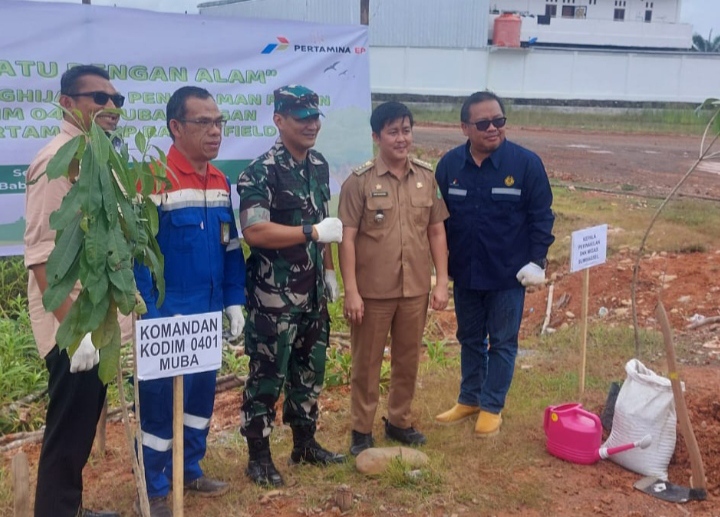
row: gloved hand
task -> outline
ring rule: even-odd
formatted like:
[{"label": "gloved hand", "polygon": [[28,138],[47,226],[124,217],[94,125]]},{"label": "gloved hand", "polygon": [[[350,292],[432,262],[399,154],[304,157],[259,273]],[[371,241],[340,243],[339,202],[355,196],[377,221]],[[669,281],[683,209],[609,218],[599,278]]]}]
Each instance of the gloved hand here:
[{"label": "gloved hand", "polygon": [[330,303],[338,300],[340,295],[338,282],[336,276],[335,270],[326,269],[324,275],[325,282],[326,286],[326,295]]},{"label": "gloved hand", "polygon": [[317,232],[318,236],[317,242],[323,243],[338,242],[342,242],[342,233],[343,225],[339,218],[329,217],[317,224],[313,226]]},{"label": "gloved hand", "polygon": [[529,262],[519,270],[516,276],[517,280],[525,287],[530,286],[545,285],[545,270],[533,262]]},{"label": "gloved hand", "polygon": [[237,338],[241,333],[244,327],[245,323],[245,319],[243,314],[241,305],[233,305],[225,308],[225,313],[229,320],[230,326],[230,333],[233,338]]},{"label": "gloved hand", "polygon": [[93,367],[99,363],[99,351],[94,346],[91,339],[91,334],[87,333],[81,340],[80,344],[71,358],[70,365],[70,372],[73,373],[83,372],[91,370]]}]

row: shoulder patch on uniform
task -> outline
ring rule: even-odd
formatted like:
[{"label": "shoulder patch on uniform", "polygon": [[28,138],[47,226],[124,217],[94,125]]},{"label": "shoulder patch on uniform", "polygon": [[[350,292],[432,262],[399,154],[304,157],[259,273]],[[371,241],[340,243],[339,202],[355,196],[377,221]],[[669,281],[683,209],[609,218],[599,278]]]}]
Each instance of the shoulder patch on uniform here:
[{"label": "shoulder patch on uniform", "polygon": [[425,168],[431,171],[433,170],[433,166],[429,163],[419,159],[413,157],[411,160],[412,163],[424,168]]},{"label": "shoulder patch on uniform", "polygon": [[371,169],[374,164],[372,160],[366,162],[360,166],[352,170],[353,174],[360,176],[364,174],[366,172]]}]

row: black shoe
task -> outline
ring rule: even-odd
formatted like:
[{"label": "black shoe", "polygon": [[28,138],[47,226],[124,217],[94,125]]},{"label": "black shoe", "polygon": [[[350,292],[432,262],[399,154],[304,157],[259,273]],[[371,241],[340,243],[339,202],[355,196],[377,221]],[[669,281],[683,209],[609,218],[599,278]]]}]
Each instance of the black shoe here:
[{"label": "black shoe", "polygon": [[420,432],[412,427],[413,426],[404,429],[392,425],[387,418],[383,417],[385,424],[385,432],[386,438],[408,445],[422,445],[426,443],[426,437]]},{"label": "black shoe", "polygon": [[374,447],[374,441],[372,433],[361,433],[353,430],[351,436],[351,440],[350,453],[354,456],[356,456],[366,449]]},{"label": "black shoe", "polygon": [[121,514],[116,512],[110,511],[101,511],[97,512],[82,508],[78,511],[78,517],[121,517]]},{"label": "black shoe", "polygon": [[228,491],[230,487],[228,483],[204,476],[201,477],[186,483],[184,485],[185,490],[195,493],[198,495],[206,497],[216,497],[224,494]]},{"label": "black shoe", "polygon": [[265,487],[279,487],[285,485],[282,477],[276,468],[272,460],[270,451],[268,438],[258,438],[260,439],[247,438],[249,458],[248,466],[245,472],[248,477],[256,484]]},{"label": "black shoe", "polygon": [[315,465],[325,465],[341,463],[345,461],[345,456],[341,454],[331,452],[323,448],[314,438],[316,427],[313,423],[313,425],[297,426],[292,427],[294,445],[289,462],[291,464],[307,463]]},{"label": "black shoe", "polygon": [[[150,516],[153,517],[173,517],[172,511],[168,505],[166,497],[160,496],[162,497],[153,497],[149,498]],[[140,508],[139,498],[136,498],[134,505],[134,510],[137,515],[142,515]]]}]

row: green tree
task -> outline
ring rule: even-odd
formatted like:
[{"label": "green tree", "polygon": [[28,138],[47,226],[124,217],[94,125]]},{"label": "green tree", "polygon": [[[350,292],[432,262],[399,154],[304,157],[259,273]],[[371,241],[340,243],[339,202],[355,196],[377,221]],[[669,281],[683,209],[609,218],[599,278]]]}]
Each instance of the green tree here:
[{"label": "green tree", "polygon": [[[50,227],[57,231],[55,246],[47,262],[48,287],[43,296],[43,303],[47,311],[52,311],[61,305],[79,280],[82,290],[59,328],[55,339],[59,347],[73,354],[85,334],[92,333],[92,342],[100,353],[99,377],[105,383],[112,379],[119,365],[122,340],[116,312],[144,314],[146,307],[137,290],[133,272],[133,262],[137,260],[148,266],[157,282],[160,304],[164,293],[163,258],[155,237],[158,230],[158,212],[150,196],[156,189],[169,184],[166,175],[166,158],[161,150],[149,144],[144,134],[138,132],[134,141],[141,156],[140,160],[130,157],[125,146],[116,149],[113,142],[119,135],[107,135],[94,121],[89,130],[66,143],[49,163],[46,172],[50,180],[65,176],[75,182],[59,207],[50,217]],[[149,151],[154,151],[158,157],[151,157]]]},{"label": "green tree", "polygon": [[712,30],[711,30],[707,39],[706,39],[696,32],[693,36],[693,50],[700,52],[716,53],[720,52],[720,36],[712,37]]}]

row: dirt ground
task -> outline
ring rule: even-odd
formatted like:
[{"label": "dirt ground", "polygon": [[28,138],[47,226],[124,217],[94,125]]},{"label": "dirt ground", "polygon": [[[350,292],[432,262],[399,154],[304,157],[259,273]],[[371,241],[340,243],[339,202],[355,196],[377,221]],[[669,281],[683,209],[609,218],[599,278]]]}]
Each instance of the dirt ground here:
[{"label": "dirt ground", "polygon": [[[678,254],[661,253],[642,260],[640,281],[644,292],[655,293],[659,284],[663,285],[663,299],[678,340],[682,342],[681,375],[686,385],[686,398],[695,432],[703,457],[708,485],[708,501],[678,505],[661,502],[633,489],[632,484],[639,477],[606,460],[590,467],[561,462],[550,456],[533,467],[555,481],[550,495],[557,503],[551,514],[556,516],[617,515],[630,517],[653,516],[720,516],[720,323],[705,325],[694,330],[686,329],[695,315],[720,316],[720,250],[714,249],[704,253]],[[668,192],[691,165],[698,151],[699,138],[645,135],[617,135],[510,128],[508,138],[539,152],[552,178],[579,185],[599,184],[608,190],[626,193],[631,185],[633,192],[659,196]],[[593,269],[589,309],[591,319],[605,321],[609,325],[631,325],[630,286],[633,258],[625,252],[609,258],[605,265]],[[108,426],[108,453],[105,460],[91,462],[85,471],[86,491],[91,494],[108,494],[101,499],[94,496],[93,503],[111,508],[114,497],[131,498],[131,492],[123,488],[133,485],[123,430],[119,423]],[[556,328],[579,323],[581,312],[581,275],[568,273],[566,265],[555,269],[553,309],[549,327]],[[464,141],[458,128],[418,127],[415,133],[416,144],[431,156],[439,156],[448,149]],[[218,395],[210,439],[239,426],[239,388]],[[548,287],[528,292],[522,330],[523,338],[538,334],[544,320]],[[711,165],[694,176],[682,192],[691,195],[720,199],[720,176]],[[269,516],[300,515],[291,497],[284,497],[281,503],[258,502],[243,509],[242,515]],[[690,464],[682,438],[678,435],[678,443],[669,471],[670,480],[685,487],[689,484]],[[639,296],[638,311],[641,326],[656,328],[654,313],[655,297]],[[323,410],[332,413],[347,394],[337,390],[325,390],[322,401]],[[454,318],[451,311],[446,311],[439,323],[449,338],[454,334]],[[32,481],[36,467],[39,445],[27,445],[22,448],[29,456]],[[186,509],[186,515],[205,515],[201,501],[195,499]],[[502,512],[495,515],[539,515],[525,512]],[[245,458],[236,459],[239,470],[244,467]],[[348,515],[363,516],[362,510],[352,510]],[[318,513],[322,515],[340,514],[336,510]],[[437,516],[452,516],[439,508]],[[601,306],[608,310],[606,315],[599,316]],[[13,453],[6,453],[4,460],[7,464]],[[599,413],[602,408],[587,408]]]}]

